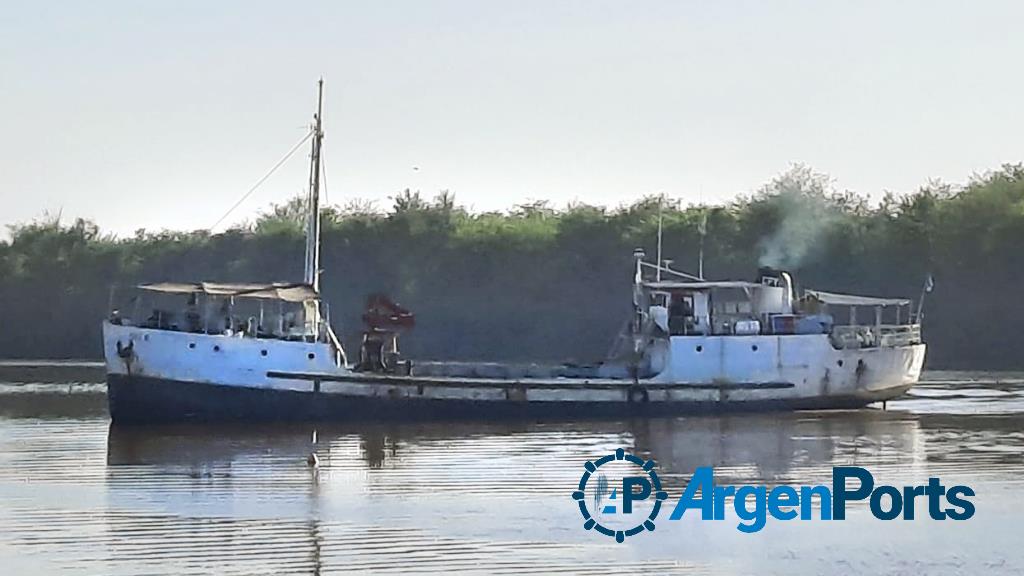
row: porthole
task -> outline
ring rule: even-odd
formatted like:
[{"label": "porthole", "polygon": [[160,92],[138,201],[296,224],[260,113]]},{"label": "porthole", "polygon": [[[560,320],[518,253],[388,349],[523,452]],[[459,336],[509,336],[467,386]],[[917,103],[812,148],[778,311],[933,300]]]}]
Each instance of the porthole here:
[{"label": "porthole", "polygon": [[219,352],[220,350],[220,346],[218,345],[214,345],[213,347],[213,351],[215,352]]},{"label": "porthole", "polygon": [[842,367],[844,363],[842,359],[838,359],[840,360],[837,360],[837,365],[840,367]]},{"label": "porthole", "polygon": [[260,351],[261,356],[266,356],[268,355],[268,351],[265,349],[264,349]]},{"label": "porthole", "polygon": [[192,342],[188,344],[188,348],[190,349],[194,349],[196,346],[197,345],[193,342]]},{"label": "porthole", "polygon": [[311,352],[307,355],[308,359],[312,360],[315,359],[315,354]]},{"label": "porthole", "polygon": [[751,350],[755,352],[758,351],[758,346],[755,344],[751,346]]},{"label": "porthole", "polygon": [[696,346],[696,352],[700,353],[701,352],[703,351],[703,347],[701,345],[697,345],[699,346]]}]

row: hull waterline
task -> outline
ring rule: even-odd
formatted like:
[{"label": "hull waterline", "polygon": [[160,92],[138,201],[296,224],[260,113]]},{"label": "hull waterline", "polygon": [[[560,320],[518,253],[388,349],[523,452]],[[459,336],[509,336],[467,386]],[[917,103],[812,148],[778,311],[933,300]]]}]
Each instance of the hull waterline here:
[{"label": "hull waterline", "polygon": [[628,416],[656,416],[745,411],[800,410],[857,408],[902,395],[911,385],[872,394],[803,398],[716,401],[688,400],[670,402],[630,401],[616,403],[579,401],[549,402],[496,402],[480,400],[394,398],[355,396],[208,384],[139,376],[108,375],[108,408],[114,423],[139,424],[164,422],[265,421],[395,421],[449,419],[610,418]]},{"label": "hull waterline", "polygon": [[[586,418],[740,411],[855,408],[901,396],[917,381],[924,358],[925,345],[865,350],[834,350],[823,336],[757,336],[728,344],[736,350],[719,349],[727,344],[714,337],[675,340],[667,350],[667,367],[654,377],[639,380],[607,378],[438,376],[416,375],[404,376],[357,372],[335,363],[328,344],[205,335],[107,324],[104,329],[109,407],[113,421],[123,423],[190,421],[310,421],[545,418]],[[692,353],[699,346],[704,352]]]}]

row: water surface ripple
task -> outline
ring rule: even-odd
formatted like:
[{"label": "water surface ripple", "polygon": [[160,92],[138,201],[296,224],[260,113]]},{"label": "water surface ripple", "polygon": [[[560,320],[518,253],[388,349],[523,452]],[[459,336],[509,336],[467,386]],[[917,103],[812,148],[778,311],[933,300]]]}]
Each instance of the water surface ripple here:
[{"label": "water surface ripple", "polygon": [[[573,422],[366,424],[319,426],[317,446],[311,445],[311,426],[209,426],[113,427],[105,414],[103,384],[66,378],[60,381],[0,381],[0,565],[4,574],[314,574],[353,573],[606,574],[760,574],[878,573],[1024,574],[1024,558],[1016,538],[1024,473],[1024,374],[936,372],[888,409]],[[833,465],[867,466],[878,480],[897,485],[922,483],[937,475],[948,485],[965,482],[977,490],[978,515],[966,522],[878,521],[856,504],[846,522],[773,522],[753,536],[736,531],[736,519],[717,522],[659,520],[656,531],[619,544],[583,530],[578,511],[569,497],[586,461],[621,447],[655,460],[673,501],[695,467],[713,465],[718,483],[829,484]],[[305,461],[315,448],[321,467],[313,471]]]}]

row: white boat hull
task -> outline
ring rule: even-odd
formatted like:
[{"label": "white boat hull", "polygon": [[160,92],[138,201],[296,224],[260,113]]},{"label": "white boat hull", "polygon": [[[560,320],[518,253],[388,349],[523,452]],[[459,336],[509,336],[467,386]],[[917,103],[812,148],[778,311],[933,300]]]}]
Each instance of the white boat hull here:
[{"label": "white boat hull", "polygon": [[657,376],[638,379],[539,377],[490,378],[441,376],[389,375],[355,372],[336,363],[336,351],[328,344],[188,333],[104,323],[104,343],[111,415],[115,421],[138,422],[177,420],[327,420],[379,418],[582,416],[682,413],[700,411],[855,407],[900,396],[918,380],[925,355],[925,345],[836,350],[825,335],[699,336],[674,337],[656,358]]}]

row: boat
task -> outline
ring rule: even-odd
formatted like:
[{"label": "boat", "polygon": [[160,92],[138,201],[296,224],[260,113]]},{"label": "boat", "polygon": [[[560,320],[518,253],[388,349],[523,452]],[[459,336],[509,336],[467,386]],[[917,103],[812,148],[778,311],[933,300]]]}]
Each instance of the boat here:
[{"label": "boat", "polygon": [[[364,319],[367,325],[358,361],[350,362],[331,326],[329,310],[320,293],[320,191],[323,83],[313,121],[304,271],[302,282],[227,283],[207,282],[162,282],[137,286],[155,300],[184,299],[177,312],[157,307],[145,320],[137,311],[130,319],[115,309],[102,325],[109,411],[114,423],[144,423],[178,421],[302,421],[613,417],[746,410],[856,408],[900,397],[918,381],[927,349],[921,338],[920,305],[915,316],[909,299],[869,297],[807,289],[798,290],[790,273],[764,267],[753,280],[710,280],[672,268],[664,261],[648,262],[642,249],[634,253],[632,313],[606,360],[591,365],[451,362],[416,362],[400,357],[397,337],[413,325],[413,314],[382,295],[371,296]],[[858,322],[857,311],[873,313],[868,322]]]}]

